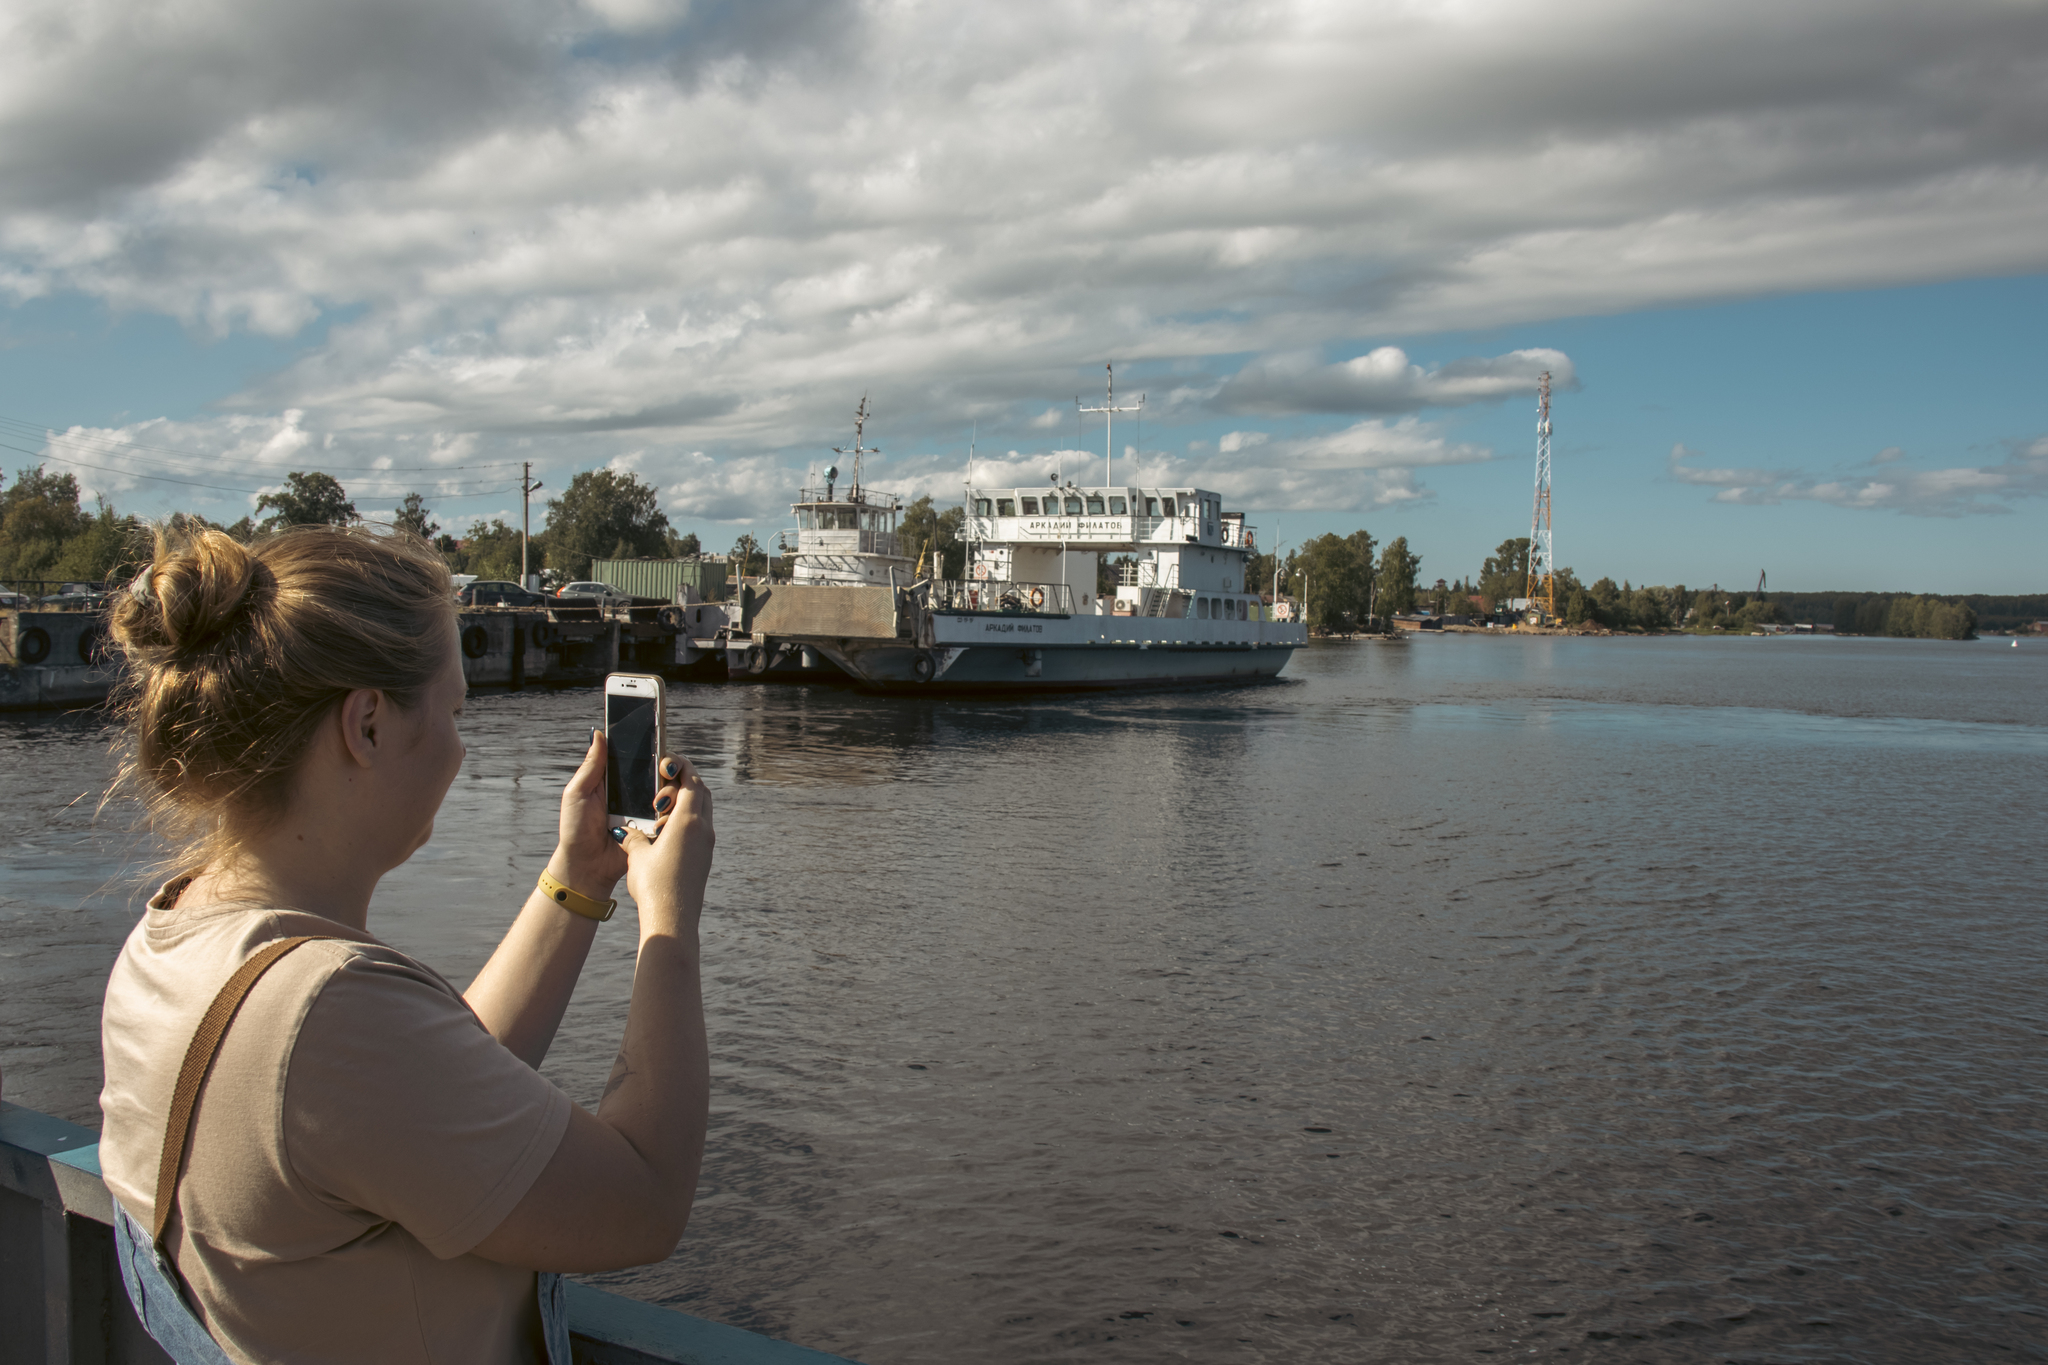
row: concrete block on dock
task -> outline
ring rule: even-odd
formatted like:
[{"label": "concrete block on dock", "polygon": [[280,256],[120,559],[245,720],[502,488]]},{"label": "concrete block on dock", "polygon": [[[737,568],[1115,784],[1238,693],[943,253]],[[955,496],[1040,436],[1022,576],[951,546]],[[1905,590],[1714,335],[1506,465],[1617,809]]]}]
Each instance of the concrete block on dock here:
[{"label": "concrete block on dock", "polygon": [[898,592],[887,587],[778,584],[753,588],[747,623],[756,637],[797,638],[895,638],[898,634]]}]

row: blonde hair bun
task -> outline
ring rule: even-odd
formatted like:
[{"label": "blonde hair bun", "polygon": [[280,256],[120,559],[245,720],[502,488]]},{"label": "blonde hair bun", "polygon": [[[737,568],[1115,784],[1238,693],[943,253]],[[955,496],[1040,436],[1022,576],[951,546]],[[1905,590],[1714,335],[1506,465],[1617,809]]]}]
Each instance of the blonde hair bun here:
[{"label": "blonde hair bun", "polygon": [[452,580],[442,557],[416,535],[379,533],[362,526],[296,526],[244,545],[219,530],[174,525],[158,529],[150,568],[110,608],[110,629],[129,660],[119,700],[133,749],[119,783],[139,787],[157,828],[187,847],[186,856],[208,861],[233,850],[242,831],[278,812],[286,785],[325,716],[353,690],[377,690],[409,709],[456,653]]}]

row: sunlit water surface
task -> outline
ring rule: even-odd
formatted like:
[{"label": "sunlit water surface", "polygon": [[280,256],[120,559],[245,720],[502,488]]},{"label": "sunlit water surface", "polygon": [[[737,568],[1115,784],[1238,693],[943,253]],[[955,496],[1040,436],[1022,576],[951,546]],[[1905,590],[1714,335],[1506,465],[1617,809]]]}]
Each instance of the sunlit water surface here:
[{"label": "sunlit water surface", "polygon": [[[1898,641],[1462,639],[1305,649],[1279,684],[1229,691],[1032,701],[879,699],[831,688],[677,687],[670,724],[717,790],[719,848],[705,930],[715,1089],[709,1158],[691,1232],[668,1264],[600,1280],[636,1295],[872,1362],[1440,1361],[1482,1354],[1646,1361],[1914,1361],[2048,1358],[2048,956],[2042,945],[2048,777],[2048,647]],[[119,811],[92,819],[109,737],[89,719],[0,720],[7,844],[0,893],[0,1055],[9,1099],[95,1122],[97,995],[137,906]],[[550,851],[559,784],[578,756],[598,698],[589,691],[476,696],[466,725],[471,753],[428,848],[383,884],[372,927],[462,981],[477,969]],[[581,1101],[594,1102],[622,1028],[635,937],[625,917],[606,928],[546,1071]]]}]

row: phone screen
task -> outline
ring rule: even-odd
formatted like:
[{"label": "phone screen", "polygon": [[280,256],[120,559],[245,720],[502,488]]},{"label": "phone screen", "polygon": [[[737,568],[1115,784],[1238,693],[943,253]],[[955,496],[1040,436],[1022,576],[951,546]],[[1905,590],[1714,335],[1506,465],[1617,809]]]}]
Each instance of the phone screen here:
[{"label": "phone screen", "polygon": [[653,805],[657,793],[656,704],[655,698],[610,693],[606,697],[606,730],[608,738],[606,765],[607,813],[630,818],[652,820],[656,815]]}]

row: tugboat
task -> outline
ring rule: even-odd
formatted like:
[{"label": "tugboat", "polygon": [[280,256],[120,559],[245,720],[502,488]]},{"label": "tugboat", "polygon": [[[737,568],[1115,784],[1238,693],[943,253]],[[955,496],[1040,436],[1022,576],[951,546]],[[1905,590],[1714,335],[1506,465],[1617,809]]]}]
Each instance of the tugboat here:
[{"label": "tugboat", "polygon": [[[914,562],[899,552],[898,521],[903,507],[896,495],[869,491],[862,483],[863,456],[881,452],[864,444],[867,398],[864,394],[855,414],[855,435],[852,447],[832,447],[833,454],[850,458],[852,476],[842,488],[836,463],[825,468],[822,489],[807,482],[791,509],[797,525],[777,534],[777,550],[793,557],[791,582],[798,587],[897,588],[912,583]],[[725,648],[728,677],[812,681],[845,676],[837,663],[813,647],[760,636],[752,629],[752,590],[743,588],[737,625],[726,632]]]},{"label": "tugboat", "polygon": [[797,526],[778,535],[778,549],[794,556],[793,581],[798,584],[827,584],[865,586],[898,586],[910,583],[914,563],[900,552],[896,528],[902,507],[894,494],[875,494],[862,486],[862,457],[881,452],[863,445],[867,400],[864,395],[856,413],[854,446],[832,448],[835,455],[851,456],[851,477],[841,496],[836,486],[840,471],[837,465],[827,466],[823,491],[806,486],[792,509]]}]

